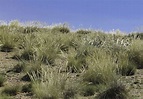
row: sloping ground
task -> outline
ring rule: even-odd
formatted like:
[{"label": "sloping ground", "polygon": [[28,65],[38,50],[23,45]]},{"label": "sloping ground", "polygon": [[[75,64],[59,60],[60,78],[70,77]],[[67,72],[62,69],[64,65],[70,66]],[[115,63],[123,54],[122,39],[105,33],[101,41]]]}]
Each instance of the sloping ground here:
[{"label": "sloping ground", "polygon": [[131,76],[127,76],[123,78],[123,79],[128,87],[130,92],[129,93],[132,97],[134,99],[143,99],[143,69],[138,69],[135,75]]},{"label": "sloping ground", "polygon": [[[11,58],[13,56],[13,52],[10,53],[0,52],[0,73],[5,75],[6,77],[6,83],[5,81],[4,86],[11,85],[16,85],[20,84],[21,86],[29,82],[25,82],[20,80],[23,75],[24,74],[18,73],[7,72],[10,70],[18,63],[18,61]],[[125,85],[129,88],[129,93],[132,97],[132,99],[143,99],[143,69],[138,69],[135,75],[131,76],[123,76],[123,81]],[[12,96],[12,99],[35,99],[34,96],[33,97],[30,93],[26,93],[19,92],[16,96]],[[87,97],[89,98],[82,97],[82,99],[92,99],[92,97]],[[2,88],[4,87],[0,87],[0,90],[4,89]]]},{"label": "sloping ground", "polygon": [[[4,86],[11,85],[11,86],[15,85],[19,85],[20,84],[21,86],[27,83],[28,82],[21,81],[20,79],[22,75],[23,74],[17,73],[7,72],[10,70],[18,63],[18,61],[11,58],[13,54],[14,53],[10,53],[0,52],[0,73],[4,74],[6,77],[6,83],[5,81]],[[32,99],[32,95],[31,97],[30,93],[24,93],[19,92],[16,96],[12,96],[12,99]],[[4,89],[2,88],[4,87],[0,87],[0,90]]]}]

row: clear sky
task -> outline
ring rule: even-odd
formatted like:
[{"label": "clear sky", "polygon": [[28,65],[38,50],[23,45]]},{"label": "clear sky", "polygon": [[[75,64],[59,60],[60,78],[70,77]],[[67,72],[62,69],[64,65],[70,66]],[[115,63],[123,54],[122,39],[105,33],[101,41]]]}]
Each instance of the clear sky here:
[{"label": "clear sky", "polygon": [[108,31],[114,29],[119,29],[122,31],[130,32],[133,31],[138,30],[138,28],[143,27],[143,0],[0,0],[0,20],[8,21],[17,19],[18,20],[23,22],[28,21],[38,21],[45,22],[49,24],[56,23],[70,23],[68,24],[72,27],[79,28],[86,28],[101,29],[105,31]]}]

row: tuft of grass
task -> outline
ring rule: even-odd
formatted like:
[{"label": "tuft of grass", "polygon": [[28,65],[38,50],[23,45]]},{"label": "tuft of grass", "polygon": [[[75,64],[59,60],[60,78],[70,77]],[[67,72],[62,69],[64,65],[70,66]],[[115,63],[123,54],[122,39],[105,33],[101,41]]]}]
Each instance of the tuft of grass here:
[{"label": "tuft of grass", "polygon": [[120,75],[127,76],[134,75],[136,71],[137,67],[135,63],[129,60],[129,58],[128,53],[124,52],[120,52],[122,53],[119,53],[117,57],[118,57],[117,60],[117,65],[118,65],[117,69],[117,73],[122,74]]},{"label": "tuft of grass", "polygon": [[69,33],[70,31],[70,30],[67,26],[63,25],[59,25],[61,26],[56,26],[53,28],[52,29],[53,34],[54,33],[58,32],[65,33]]},{"label": "tuft of grass", "polygon": [[88,30],[79,29],[81,30],[76,31],[76,33],[81,34],[88,34],[92,32]]},{"label": "tuft of grass", "polygon": [[81,89],[81,95],[86,96],[91,96],[95,94],[95,86],[93,85],[88,85],[90,84],[86,85],[88,84],[84,85]]},{"label": "tuft of grass", "polygon": [[111,81],[114,81],[116,77],[115,67],[115,63],[111,60],[113,60],[112,57],[103,50],[101,49],[95,49],[94,54],[87,57],[86,59],[88,66],[89,67],[87,71],[84,72],[82,78],[83,76],[83,81],[85,81],[91,83],[95,85],[98,84],[105,84]]},{"label": "tuft of grass", "polygon": [[4,75],[0,74],[0,86],[1,88],[4,84],[4,83],[6,80]]},{"label": "tuft of grass", "polygon": [[30,83],[31,84],[26,84],[22,86],[22,90],[20,91],[25,92],[32,92],[32,84]]},{"label": "tuft of grass", "polygon": [[16,46],[16,34],[6,33],[2,33],[0,39],[0,40],[2,44],[0,47],[1,51],[4,52],[9,52],[13,51]]},{"label": "tuft of grass", "polygon": [[142,40],[136,39],[137,40],[133,40],[133,41],[129,48],[130,49],[129,52],[129,57],[130,61],[134,62],[134,64],[136,64],[138,69],[142,69],[143,67],[143,47],[142,49],[143,44]]},{"label": "tuft of grass", "polygon": [[12,86],[8,86],[4,87],[3,91],[2,89],[2,94],[4,94],[12,96],[16,95],[19,91],[20,93],[21,87],[18,85],[14,85]]},{"label": "tuft of grass", "polygon": [[98,93],[97,99],[128,99],[128,92],[126,88],[124,88],[126,87],[120,84],[115,84],[113,85],[112,85],[106,89],[106,90],[99,94]]},{"label": "tuft of grass", "polygon": [[20,73],[20,72],[24,71],[26,66],[25,67],[25,63],[21,62],[23,63],[19,63],[15,66],[13,66],[15,67],[11,70],[16,73]]},{"label": "tuft of grass", "polygon": [[34,73],[31,75],[30,76],[32,81],[33,81],[32,85],[33,93],[35,93],[38,98],[43,99],[58,99],[62,98],[64,99],[68,99],[75,96],[76,92],[76,90],[75,90],[77,86],[74,86],[76,85],[71,83],[75,80],[70,81],[72,80],[67,80],[68,76],[68,74],[61,74],[60,72],[55,69],[49,69],[51,68],[45,69],[43,67],[42,72],[42,76],[40,77],[40,81],[38,80],[37,82],[37,79],[39,79],[39,77],[35,76],[35,73]]},{"label": "tuft of grass", "polygon": [[20,57],[23,59],[27,60],[31,60],[34,59],[35,56],[35,52],[31,49],[25,49],[22,53]]}]

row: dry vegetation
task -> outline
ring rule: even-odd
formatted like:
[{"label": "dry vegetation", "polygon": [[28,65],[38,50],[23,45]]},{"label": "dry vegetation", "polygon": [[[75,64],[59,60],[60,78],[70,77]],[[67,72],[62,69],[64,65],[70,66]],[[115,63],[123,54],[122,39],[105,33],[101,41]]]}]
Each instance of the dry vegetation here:
[{"label": "dry vegetation", "polygon": [[35,26],[20,26],[18,21],[14,21],[7,25],[1,25],[0,28],[0,93],[0,99],[139,99],[143,98],[143,75],[142,71],[143,67],[143,34],[141,33],[123,34],[118,32],[113,34],[109,33],[108,34],[100,31],[86,30],[81,29],[74,32],[71,32],[70,28],[65,25],[61,25],[53,27],[45,27],[43,28]]}]

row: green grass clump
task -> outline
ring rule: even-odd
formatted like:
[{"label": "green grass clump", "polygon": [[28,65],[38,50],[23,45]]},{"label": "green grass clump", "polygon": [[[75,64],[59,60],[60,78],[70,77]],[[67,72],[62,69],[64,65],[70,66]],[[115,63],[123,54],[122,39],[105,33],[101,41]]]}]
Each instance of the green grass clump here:
[{"label": "green grass clump", "polygon": [[62,26],[54,26],[56,27],[52,28],[52,32],[55,33],[59,32],[64,33],[69,33],[70,31],[70,29],[66,26],[62,25],[64,26],[60,25]]},{"label": "green grass clump", "polygon": [[15,66],[13,66],[15,67],[11,70],[16,73],[20,73],[20,72],[24,71],[26,66],[25,67],[25,63],[21,62],[23,63],[19,63]]},{"label": "green grass clump", "polygon": [[1,34],[0,40],[1,44],[0,48],[2,52],[10,52],[14,50],[16,46],[16,41],[17,43],[16,38],[16,34],[6,33],[1,33],[0,36]]},{"label": "green grass clump", "polygon": [[86,60],[86,59],[82,57],[81,59],[81,57],[79,58],[75,57],[77,56],[70,55],[68,58],[67,71],[70,72],[74,73],[78,72],[82,72],[83,70],[87,69]]},{"label": "green grass clump", "polygon": [[6,80],[4,75],[0,74],[0,86],[1,88],[4,84],[4,83]]},{"label": "green grass clump", "polygon": [[135,63],[138,69],[142,69],[143,67],[143,47],[142,49],[143,44],[142,40],[136,39],[138,40],[134,40],[130,46],[129,49],[130,49],[129,52],[129,57],[130,61],[134,62],[134,65]]},{"label": "green grass clump", "polygon": [[4,94],[12,96],[16,95],[17,93],[21,91],[21,87],[18,85],[14,85],[12,86],[8,86],[4,87],[3,91],[2,89],[2,94]]},{"label": "green grass clump", "polygon": [[95,85],[98,84],[105,84],[111,81],[114,81],[116,77],[115,67],[115,63],[113,61],[112,57],[103,50],[101,49],[95,49],[94,53],[95,54],[88,56],[86,60],[89,68],[88,69],[88,70],[83,73],[83,81],[89,82]]},{"label": "green grass clump", "polygon": [[84,30],[80,29],[81,30],[76,31],[76,33],[81,34],[88,34],[92,32],[88,30]]},{"label": "green grass clump", "polygon": [[[72,84],[73,81],[68,81],[67,78],[69,76],[67,74],[62,74],[58,71],[56,69],[55,70],[49,68],[49,69],[44,69],[44,68],[42,69],[42,76],[40,77],[40,81],[37,81],[37,79],[39,79],[39,77],[35,76],[35,73],[30,76],[33,83],[32,84],[33,93],[35,93],[37,97],[41,99],[59,99],[59,98],[63,98],[63,99],[69,99],[69,97],[74,97],[74,96],[76,92],[75,92],[76,90],[74,88],[76,88],[77,86],[75,86],[75,84]],[[65,98],[65,97],[68,97],[68,98]],[[74,86],[74,87],[73,86]],[[63,94],[64,93],[64,94]]]},{"label": "green grass clump", "polygon": [[120,84],[115,84],[113,85],[112,85],[109,87],[104,91],[99,94],[96,98],[99,99],[128,99],[128,92],[126,88],[124,88],[126,87]]},{"label": "green grass clump", "polygon": [[117,68],[117,73],[122,74],[120,75],[127,76],[134,75],[136,71],[137,67],[135,63],[129,60],[129,57],[127,52],[122,52],[118,54],[117,59],[117,63],[118,67]]},{"label": "green grass clump", "polygon": [[81,95],[86,96],[90,96],[94,95],[96,90],[95,91],[96,87],[95,89],[96,86],[92,85],[87,84],[89,85],[84,85],[81,89]]},{"label": "green grass clump", "polygon": [[20,91],[25,92],[32,92],[32,84],[26,84],[22,86],[22,90]]}]

